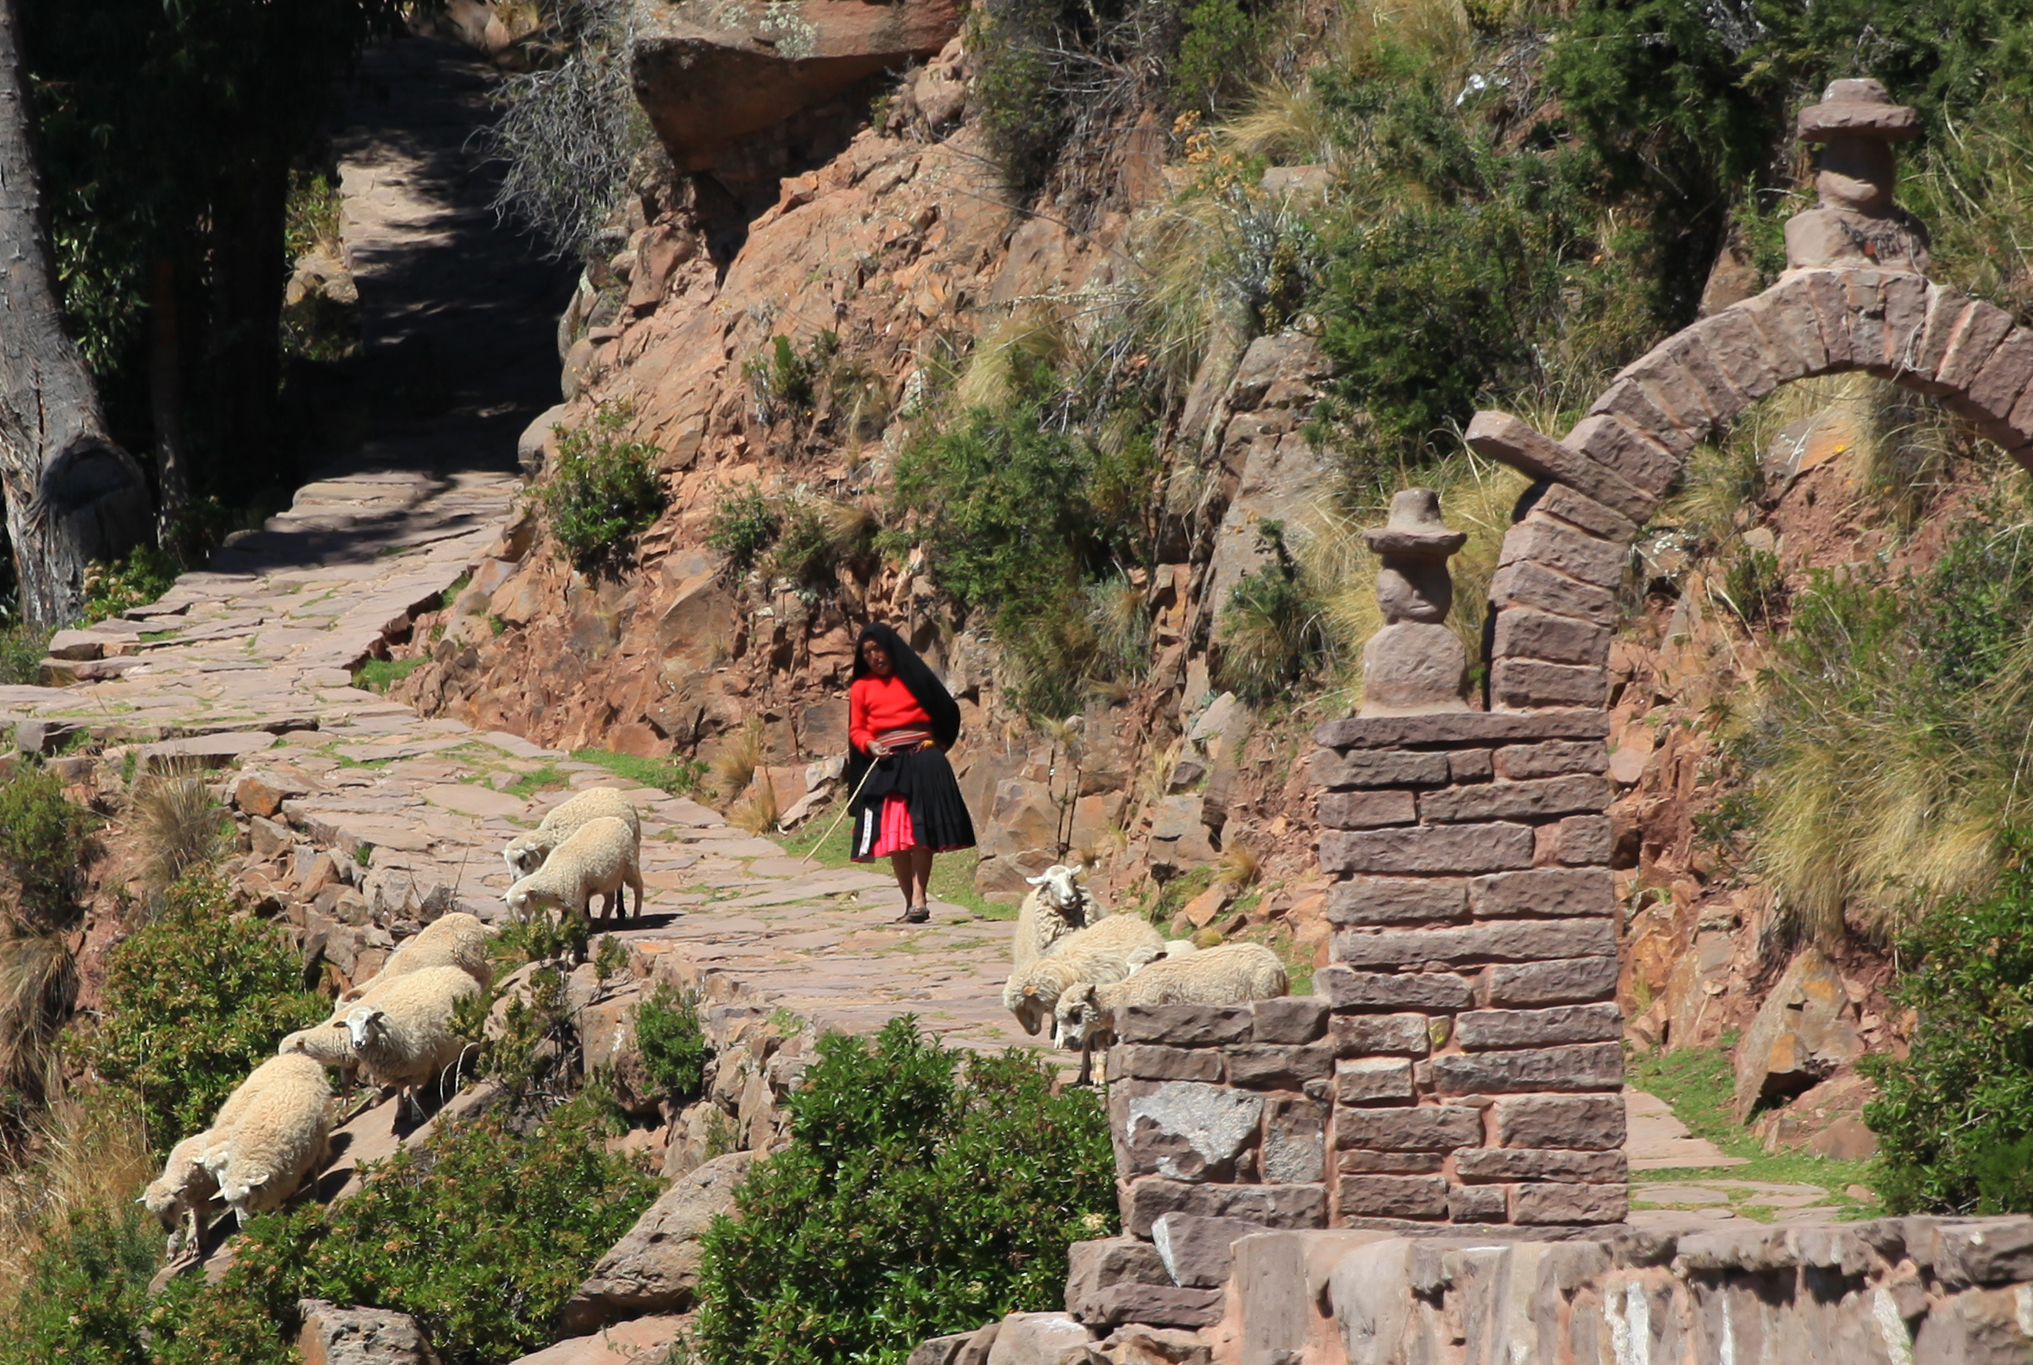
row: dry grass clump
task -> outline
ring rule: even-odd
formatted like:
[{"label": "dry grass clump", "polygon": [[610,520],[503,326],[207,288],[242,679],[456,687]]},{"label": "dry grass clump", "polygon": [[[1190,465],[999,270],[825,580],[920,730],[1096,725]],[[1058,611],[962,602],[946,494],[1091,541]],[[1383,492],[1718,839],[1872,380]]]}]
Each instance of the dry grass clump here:
[{"label": "dry grass clump", "polygon": [[731,736],[710,761],[709,769],[725,796],[731,798],[745,791],[762,763],[764,752],[764,731],[762,717],[752,715],[735,734]]},{"label": "dry grass clump", "polygon": [[1232,887],[1238,892],[1254,884],[1261,874],[1261,861],[1257,852],[1248,845],[1239,841],[1230,841],[1225,844],[1220,858],[1215,866],[1211,885]]},{"label": "dry grass clump", "polygon": [[67,1217],[90,1210],[104,1210],[117,1219],[156,1172],[139,1113],[134,1106],[102,1087],[83,1094],[61,1092],[36,1118],[27,1143],[28,1158],[0,1172],[0,1322],[11,1322],[33,1261]]},{"label": "dry grass clump", "polygon": [[729,808],[728,819],[734,826],[754,835],[762,835],[775,830],[780,823],[781,815],[774,785],[764,775],[762,780],[752,782],[747,794]]},{"label": "dry grass clump", "polygon": [[224,813],[221,805],[195,767],[178,765],[140,778],[132,795],[132,810],[147,879],[152,886],[165,887],[193,869],[211,865],[224,849]]}]

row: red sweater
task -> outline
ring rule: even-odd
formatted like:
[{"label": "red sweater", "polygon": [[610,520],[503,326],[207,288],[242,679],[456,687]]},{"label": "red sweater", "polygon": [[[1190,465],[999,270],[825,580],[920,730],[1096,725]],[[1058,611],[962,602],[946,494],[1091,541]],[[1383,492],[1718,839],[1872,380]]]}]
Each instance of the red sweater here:
[{"label": "red sweater", "polygon": [[877,735],[899,728],[915,727],[929,730],[932,718],[900,679],[893,674],[887,678],[867,676],[855,681],[850,687],[850,739],[855,747],[866,752]]}]

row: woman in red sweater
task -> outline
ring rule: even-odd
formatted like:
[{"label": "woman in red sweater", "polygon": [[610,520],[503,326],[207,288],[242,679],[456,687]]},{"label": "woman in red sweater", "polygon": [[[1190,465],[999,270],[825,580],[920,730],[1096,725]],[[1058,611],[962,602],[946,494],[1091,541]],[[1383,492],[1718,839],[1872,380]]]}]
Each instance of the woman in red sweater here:
[{"label": "woman in red sweater", "polygon": [[927,889],[935,853],[974,846],[976,835],[945,753],[957,738],[960,718],[957,704],[932,672],[891,627],[877,623],[865,627],[859,638],[850,689],[850,750],[845,775],[849,790],[857,793],[850,806],[854,822],[852,857],[862,863],[888,856],[906,902],[902,923],[923,923],[929,919]]}]

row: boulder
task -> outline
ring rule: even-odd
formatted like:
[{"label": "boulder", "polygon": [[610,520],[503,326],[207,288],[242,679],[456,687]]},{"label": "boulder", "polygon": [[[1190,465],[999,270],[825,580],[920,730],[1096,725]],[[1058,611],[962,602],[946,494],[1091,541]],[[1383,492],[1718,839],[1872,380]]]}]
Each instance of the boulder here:
[{"label": "boulder", "polygon": [[1105,1300],[1112,1298],[1106,1292],[1120,1285],[1173,1286],[1157,1250],[1148,1242],[1132,1237],[1117,1237],[1074,1242],[1068,1248],[1069,1273],[1065,1293],[1066,1311],[1084,1323],[1097,1324],[1106,1314]]},{"label": "boulder", "polygon": [[988,1354],[986,1365],[1084,1365],[1095,1336],[1086,1328],[1066,1313],[1015,1313],[1003,1318]]},{"label": "boulder", "polygon": [[1199,795],[1183,794],[1166,797],[1155,806],[1150,836],[1149,861],[1153,869],[1172,873],[1214,862],[1218,856],[1202,818],[1205,803]]},{"label": "boulder", "polygon": [[415,1320],[406,1314],[377,1309],[336,1305],[327,1301],[307,1299],[298,1304],[304,1322],[297,1341],[305,1365],[437,1365],[438,1359]]},{"label": "boulder", "polygon": [[749,7],[726,6],[717,0],[637,0],[631,56],[634,92],[680,171],[706,170],[724,146],[834,97],[872,75],[936,55],[959,30],[962,8],[955,0],[900,0],[896,4],[872,5],[860,0],[803,0]]},{"label": "boulder", "polygon": [[954,1365],[961,1352],[975,1338],[976,1332],[967,1332],[936,1337],[925,1340],[915,1347],[907,1359],[906,1365]]},{"label": "boulder", "polygon": [[542,471],[553,448],[552,428],[565,422],[570,408],[564,404],[558,404],[544,411],[528,425],[518,438],[517,447],[518,465],[526,479],[535,479]]},{"label": "boulder", "polygon": [[674,1179],[697,1169],[740,1145],[735,1119],[710,1101],[701,1100],[685,1108],[671,1124],[661,1173],[665,1178]]},{"label": "boulder", "polygon": [[1735,1112],[1738,1122],[1744,1122],[1763,1098],[1800,1094],[1857,1056],[1863,1048],[1854,1023],[1854,1008],[1835,965],[1818,949],[1808,947],[1795,958],[1763,1004],[1737,1049],[1735,1060]]},{"label": "boulder", "polygon": [[635,1226],[597,1262],[591,1277],[578,1288],[562,1312],[566,1330],[584,1332],[621,1319],[690,1308],[697,1284],[701,1253],[700,1240],[717,1216],[734,1212],[734,1192],[754,1158],[754,1153],[740,1152],[718,1157],[679,1179],[639,1218]]},{"label": "boulder", "polygon": [[637,1319],[612,1326],[595,1333],[565,1340],[515,1361],[512,1365],[629,1365],[637,1360],[660,1360],[662,1349],[684,1336],[691,1321],[689,1316],[665,1315]]}]

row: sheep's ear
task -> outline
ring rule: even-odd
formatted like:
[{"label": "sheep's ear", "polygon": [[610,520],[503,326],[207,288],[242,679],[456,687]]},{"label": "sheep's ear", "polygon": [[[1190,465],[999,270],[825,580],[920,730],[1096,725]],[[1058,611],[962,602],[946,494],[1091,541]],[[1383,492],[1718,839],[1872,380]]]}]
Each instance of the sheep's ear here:
[{"label": "sheep's ear", "polygon": [[1084,864],[1075,864],[1067,869],[1070,875],[1077,878],[1085,872],[1086,868]]},{"label": "sheep's ear", "polygon": [[1034,877],[1028,877],[1025,879],[1028,884],[1034,886],[1044,885],[1049,879],[1049,875],[1042,875]]},{"label": "sheep's ear", "polygon": [[1026,985],[1023,989],[1023,995],[1028,999],[1032,999],[1036,997],[1038,993],[1038,988],[1034,985]]}]

